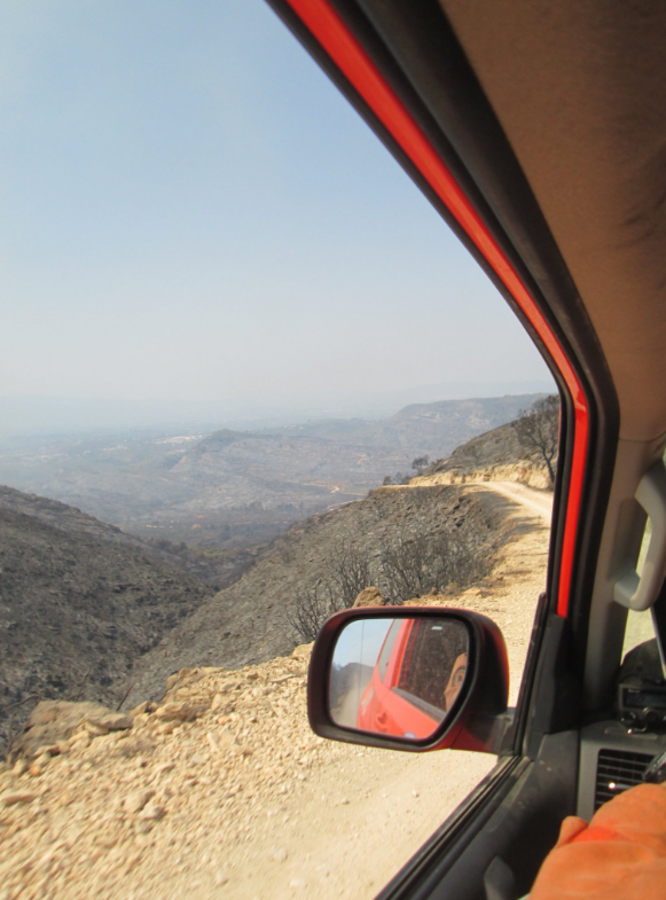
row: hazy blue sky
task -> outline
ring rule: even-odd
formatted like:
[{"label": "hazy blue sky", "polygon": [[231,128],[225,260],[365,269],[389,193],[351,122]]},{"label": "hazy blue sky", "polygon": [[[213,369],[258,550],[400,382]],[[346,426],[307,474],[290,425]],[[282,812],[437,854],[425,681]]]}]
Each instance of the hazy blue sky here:
[{"label": "hazy blue sky", "polygon": [[0,13],[0,396],[34,395],[140,401],[155,398],[269,404],[312,402],[325,395],[377,394],[449,382],[548,382],[547,369],[507,307],[410,181],[262,0],[105,0],[3,0]]}]

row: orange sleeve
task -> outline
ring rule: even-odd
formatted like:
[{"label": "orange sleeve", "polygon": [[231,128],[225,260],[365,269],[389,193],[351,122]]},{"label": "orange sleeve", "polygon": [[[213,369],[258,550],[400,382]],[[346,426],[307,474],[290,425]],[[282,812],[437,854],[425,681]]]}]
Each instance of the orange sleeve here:
[{"label": "orange sleeve", "polygon": [[530,900],[623,900],[646,897],[652,900],[666,900],[666,786],[645,784],[630,789],[602,806],[593,817],[589,826],[579,817],[568,817],[563,823],[557,844],[543,863],[530,895]]}]

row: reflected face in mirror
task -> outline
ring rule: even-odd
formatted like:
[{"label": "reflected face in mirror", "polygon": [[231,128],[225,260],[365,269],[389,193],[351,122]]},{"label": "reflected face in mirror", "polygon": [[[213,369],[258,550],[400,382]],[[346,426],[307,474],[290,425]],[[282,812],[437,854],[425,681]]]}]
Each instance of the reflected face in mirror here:
[{"label": "reflected face in mirror", "polygon": [[454,704],[465,682],[469,652],[469,630],[462,621],[446,617],[396,618],[387,616],[353,620],[340,633],[334,649],[329,684],[329,704],[332,719],[337,725],[373,733],[387,734],[407,740],[423,740],[429,738],[443,723]]}]

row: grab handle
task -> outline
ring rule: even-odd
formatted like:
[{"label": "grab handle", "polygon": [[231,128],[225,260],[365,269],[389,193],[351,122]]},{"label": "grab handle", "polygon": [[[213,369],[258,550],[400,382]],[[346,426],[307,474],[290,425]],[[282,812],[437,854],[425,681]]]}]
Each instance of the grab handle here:
[{"label": "grab handle", "polygon": [[635,493],[635,498],[651,520],[652,531],[645,561],[640,577],[634,568],[624,574],[615,582],[613,595],[616,602],[634,611],[645,611],[653,605],[661,589],[666,573],[666,469],[661,459],[644,474]]}]

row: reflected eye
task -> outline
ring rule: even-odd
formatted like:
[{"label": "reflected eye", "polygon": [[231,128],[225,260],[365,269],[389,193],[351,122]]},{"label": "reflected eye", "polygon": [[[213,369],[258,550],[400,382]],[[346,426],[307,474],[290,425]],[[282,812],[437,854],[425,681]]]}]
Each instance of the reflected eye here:
[{"label": "reflected eye", "polygon": [[453,687],[460,687],[464,680],[466,672],[466,667],[461,665],[454,673],[452,677],[451,683]]}]

